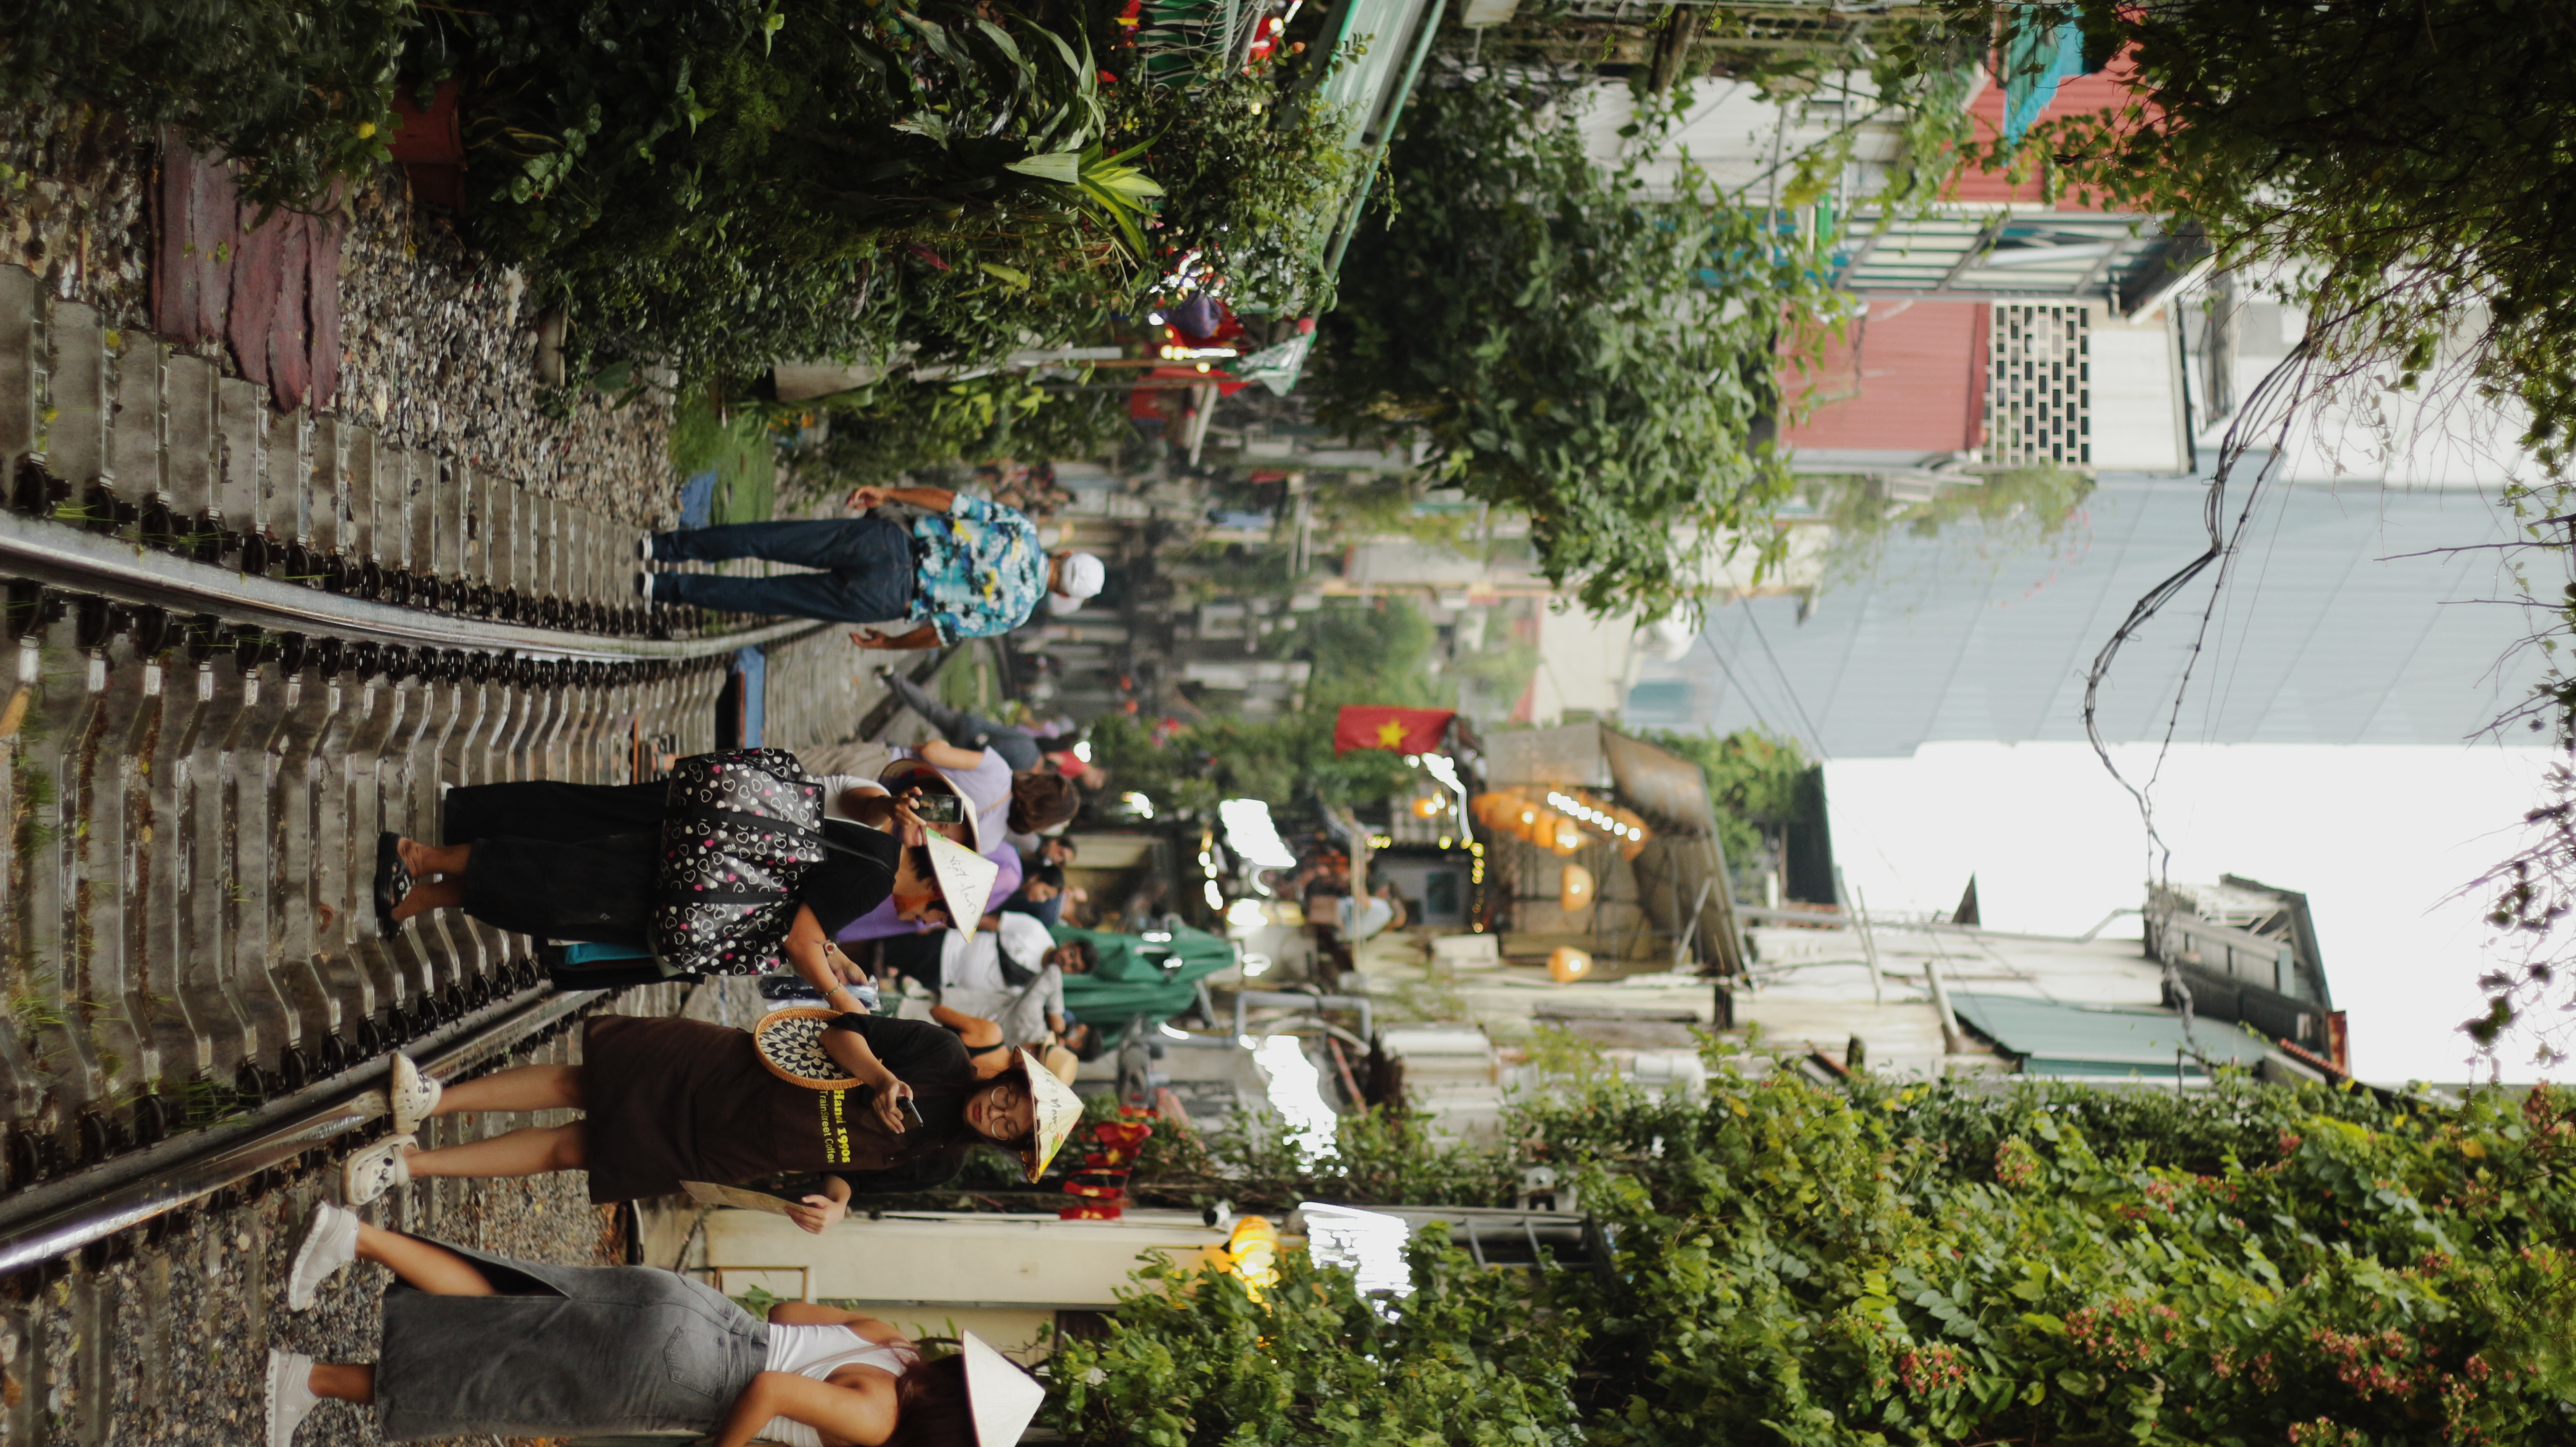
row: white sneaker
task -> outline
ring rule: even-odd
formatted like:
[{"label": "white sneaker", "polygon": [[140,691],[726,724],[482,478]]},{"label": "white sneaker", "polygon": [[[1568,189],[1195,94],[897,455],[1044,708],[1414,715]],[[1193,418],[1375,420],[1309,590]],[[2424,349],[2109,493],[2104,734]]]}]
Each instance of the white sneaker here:
[{"label": "white sneaker", "polygon": [[654,562],[654,535],[649,532],[638,535],[636,546],[636,557],[639,562]]},{"label": "white sneaker", "polygon": [[390,1190],[408,1183],[410,1177],[405,1150],[417,1143],[414,1136],[405,1133],[352,1155],[343,1165],[344,1200],[352,1208],[369,1204]]},{"label": "white sneaker", "polygon": [[319,1288],[355,1259],[360,1220],[353,1211],[326,1202],[317,1204],[304,1238],[291,1265],[286,1297],[289,1310],[302,1311],[312,1309]]},{"label": "white sneaker", "polygon": [[638,601],[649,605],[655,601],[655,585],[654,580],[657,575],[653,572],[639,570],[635,576],[635,590]]},{"label": "white sneaker", "polygon": [[394,1052],[389,1059],[387,1094],[393,1130],[398,1135],[412,1135],[421,1123],[434,1114],[443,1094],[442,1083],[423,1074],[412,1060],[401,1052]]},{"label": "white sneaker", "polygon": [[289,1447],[296,1431],[321,1399],[311,1390],[309,1376],[315,1361],[310,1356],[273,1348],[268,1353],[266,1403],[267,1447]]}]

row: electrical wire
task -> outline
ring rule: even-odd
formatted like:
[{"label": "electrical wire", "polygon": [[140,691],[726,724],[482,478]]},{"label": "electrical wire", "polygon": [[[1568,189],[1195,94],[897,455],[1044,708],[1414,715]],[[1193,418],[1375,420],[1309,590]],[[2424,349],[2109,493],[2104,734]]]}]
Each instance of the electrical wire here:
[{"label": "electrical wire", "polygon": [[1821,731],[1807,712],[1792,681],[1769,644],[1752,607],[1748,602],[1746,617],[1757,641],[1779,680],[1792,708],[1806,729],[1815,752],[1816,762],[1823,762],[1829,757]]},{"label": "electrical wire", "polygon": [[1735,675],[1728,660],[1712,639],[1703,630],[1697,641],[1706,645],[1728,683],[1744,701],[1753,714],[1756,723],[1765,733],[1774,732],[1752,691],[1745,687]]},{"label": "electrical wire", "polygon": [[[2097,655],[2087,674],[2083,711],[2087,738],[2105,768],[2136,801],[2151,849],[2151,877],[2168,879],[2171,849],[2157,829],[2151,796],[2169,754],[2193,676],[2203,653],[2244,534],[2252,522],[2263,487],[2286,453],[2285,440],[2316,354],[2305,338],[2252,389],[2224,436],[2202,506],[2207,549],[2142,595]],[[2112,759],[2098,721],[2099,691],[2124,645],[2194,581],[2214,567],[2217,571],[2183,667],[2152,769],[2143,785],[2131,781]],[[2248,482],[2232,525],[2226,521],[2227,493],[2233,474],[2259,433],[2269,431],[2274,442]]]}]

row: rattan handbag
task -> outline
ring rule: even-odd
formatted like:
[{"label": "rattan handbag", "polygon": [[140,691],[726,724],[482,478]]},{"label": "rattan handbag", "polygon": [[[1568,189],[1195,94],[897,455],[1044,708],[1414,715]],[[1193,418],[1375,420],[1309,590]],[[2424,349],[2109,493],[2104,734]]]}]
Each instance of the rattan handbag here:
[{"label": "rattan handbag", "polygon": [[814,1090],[843,1090],[862,1084],[824,1051],[820,1043],[820,1034],[844,1013],[823,1007],[797,1006],[775,1010],[759,1020],[751,1030],[763,1065],[782,1080]]}]

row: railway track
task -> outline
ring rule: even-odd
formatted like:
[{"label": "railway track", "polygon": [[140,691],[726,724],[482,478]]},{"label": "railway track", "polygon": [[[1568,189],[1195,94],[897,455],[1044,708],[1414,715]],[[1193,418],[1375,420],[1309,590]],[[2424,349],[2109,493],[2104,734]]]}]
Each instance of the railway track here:
[{"label": "railway track", "polygon": [[449,1073],[470,1073],[556,1036],[603,998],[558,994],[540,980],[531,942],[461,918],[426,917],[396,939],[377,938],[367,894],[377,831],[435,835],[443,787],[536,777],[626,783],[663,751],[712,747],[717,699],[739,649],[764,649],[770,743],[825,743],[854,733],[848,644],[804,622],[726,631],[630,605],[636,529],[341,422],[273,412],[263,391],[147,337],[106,331],[85,307],[48,303],[27,273],[0,266],[0,587],[0,811],[10,848],[0,862],[0,1274],[52,1271],[73,1252],[112,1253],[120,1236],[198,1200],[256,1193],[358,1140],[382,1052],[402,1045]]}]

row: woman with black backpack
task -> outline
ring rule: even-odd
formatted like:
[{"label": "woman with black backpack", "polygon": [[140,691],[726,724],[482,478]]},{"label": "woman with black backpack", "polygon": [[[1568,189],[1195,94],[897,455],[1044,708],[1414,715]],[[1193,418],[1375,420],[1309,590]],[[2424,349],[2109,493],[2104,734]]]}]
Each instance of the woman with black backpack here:
[{"label": "woman with black backpack", "polygon": [[[380,931],[389,937],[414,917],[437,908],[457,908],[499,929],[554,941],[652,947],[655,912],[673,898],[667,873],[678,835],[630,832],[581,840],[500,836],[438,847],[388,833],[380,838],[376,894]],[[804,865],[782,897],[794,907],[781,939],[747,941],[739,974],[757,971],[768,958],[770,948],[838,1009],[858,1006],[833,964],[834,934],[883,909],[927,927],[980,917],[996,879],[997,866],[928,826],[913,808],[918,790],[899,799],[881,795],[870,801],[890,829],[837,819],[819,819],[819,860]],[[782,836],[803,827],[779,823]]]}]

